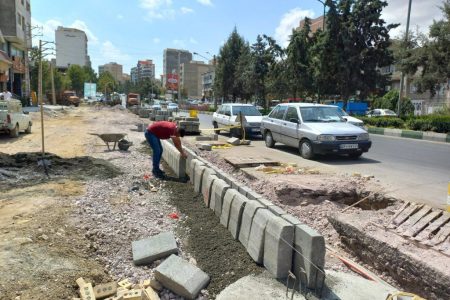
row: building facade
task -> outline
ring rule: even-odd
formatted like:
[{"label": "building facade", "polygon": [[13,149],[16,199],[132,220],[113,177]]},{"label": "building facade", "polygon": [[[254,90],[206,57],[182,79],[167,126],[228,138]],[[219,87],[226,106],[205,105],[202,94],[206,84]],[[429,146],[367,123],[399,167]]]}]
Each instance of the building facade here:
[{"label": "building facade", "polygon": [[[162,84],[167,87],[169,78],[175,78],[174,74],[180,74],[180,65],[192,61],[192,53],[186,50],[174,49],[168,48],[164,50],[163,59],[163,71],[164,79]],[[173,74],[170,77],[169,74]]]},{"label": "building facade", "polygon": [[[323,30],[324,20],[324,16],[320,16],[320,17],[314,19],[310,19],[311,24],[310,25],[312,34],[313,33],[314,33],[320,29]],[[305,23],[305,21],[304,19],[300,21],[299,25],[298,30],[301,30],[303,27]]]},{"label": "building facade", "polygon": [[0,0],[0,65],[0,86],[5,87],[13,93],[19,96],[29,97],[29,86],[28,49],[32,47],[31,38],[31,11],[30,0]]},{"label": "building facade", "polygon": [[105,72],[109,72],[115,80],[116,82],[120,82],[122,83],[125,81],[123,75],[123,66],[115,62],[110,62],[110,63],[103,65],[99,65],[98,70],[100,75]]},{"label": "building facade", "polygon": [[84,31],[78,29],[59,26],[55,32],[56,54],[56,67],[60,69],[66,69],[70,67],[70,65],[91,66],[90,58],[88,54],[88,39]]},{"label": "building facade", "polygon": [[133,67],[130,72],[130,74],[131,82],[136,83],[147,79],[154,80],[155,78],[155,65],[152,60],[139,60],[136,67]]},{"label": "building facade", "polygon": [[202,79],[202,75],[213,70],[213,66],[200,61],[189,61],[181,64],[180,73],[180,79],[181,91],[190,99],[202,99],[204,96]]},{"label": "building facade", "polygon": [[215,76],[215,69],[213,66],[211,69],[206,72],[201,74],[202,91],[202,95],[204,99],[208,101],[212,101],[214,98],[214,93],[213,88]]}]

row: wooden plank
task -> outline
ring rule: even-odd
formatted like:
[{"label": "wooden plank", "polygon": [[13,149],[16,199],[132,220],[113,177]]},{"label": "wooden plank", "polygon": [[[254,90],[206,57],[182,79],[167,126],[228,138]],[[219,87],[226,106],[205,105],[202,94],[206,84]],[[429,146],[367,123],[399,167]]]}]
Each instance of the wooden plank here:
[{"label": "wooden plank", "polygon": [[261,165],[272,166],[276,166],[280,165],[280,161],[275,161],[271,159],[262,157],[225,157],[224,160],[232,165],[237,168],[241,168],[258,166]]},{"label": "wooden plank", "polygon": [[[393,220],[397,218],[397,216],[405,210],[411,203],[409,202],[405,202],[401,207],[387,223],[388,229],[392,224]],[[392,227],[392,228],[396,228],[394,227],[396,226]]]},{"label": "wooden plank", "polygon": [[404,236],[413,237],[415,236],[426,227],[433,221],[442,215],[442,211],[436,209],[429,213],[413,226],[403,233]]},{"label": "wooden plank", "polygon": [[440,227],[446,223],[450,218],[449,214],[443,211],[443,215],[434,221],[421,232],[415,237],[415,240],[422,242],[429,240],[430,238],[431,233],[435,231]]},{"label": "wooden plank", "polygon": [[413,214],[423,207],[423,204],[412,204],[407,208],[395,219],[394,218],[393,224],[398,226],[402,224],[404,222]]},{"label": "wooden plank", "polygon": [[425,206],[417,212],[413,215],[412,215],[404,222],[397,228],[397,232],[401,234],[402,233],[406,231],[416,224],[419,220],[428,214],[432,209],[432,208],[428,206]]},{"label": "wooden plank", "polygon": [[450,222],[448,222],[442,227],[440,229],[437,233],[427,244],[433,246],[440,244],[445,241],[445,240],[450,234]]}]

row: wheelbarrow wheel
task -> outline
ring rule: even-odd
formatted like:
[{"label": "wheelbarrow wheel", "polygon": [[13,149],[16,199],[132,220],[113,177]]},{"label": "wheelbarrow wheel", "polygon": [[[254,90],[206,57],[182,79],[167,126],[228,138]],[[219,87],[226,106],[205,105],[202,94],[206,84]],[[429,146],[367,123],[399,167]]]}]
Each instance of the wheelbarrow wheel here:
[{"label": "wheelbarrow wheel", "polygon": [[119,141],[118,144],[119,149],[123,151],[127,151],[128,149],[132,144],[132,142],[130,142],[124,139],[123,139]]}]

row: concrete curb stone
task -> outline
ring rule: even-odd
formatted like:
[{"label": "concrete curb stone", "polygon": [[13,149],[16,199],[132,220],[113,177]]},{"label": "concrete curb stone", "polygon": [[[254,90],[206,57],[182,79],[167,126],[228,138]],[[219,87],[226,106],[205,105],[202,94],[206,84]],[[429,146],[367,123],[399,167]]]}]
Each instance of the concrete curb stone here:
[{"label": "concrete curb stone", "polygon": [[176,240],[174,234],[171,232],[164,232],[154,236],[140,240],[132,242],[133,264],[138,265],[149,264],[158,259],[166,257],[172,254],[177,254],[178,250]]},{"label": "concrete curb stone", "polygon": [[213,183],[211,194],[209,207],[215,212],[216,216],[220,217],[221,216],[224,197],[226,192],[230,187],[225,181],[221,179],[216,179]]},{"label": "concrete curb stone", "polygon": [[197,193],[201,193],[203,177],[204,177],[204,171],[208,168],[204,165],[202,165],[197,164],[194,168],[194,191]]},{"label": "concrete curb stone", "polygon": [[253,220],[255,214],[258,209],[264,208],[265,207],[255,201],[253,201],[249,200],[246,204],[243,211],[242,218],[241,227],[239,233],[239,240],[244,247],[247,248],[249,238]]},{"label": "concrete curb stone", "polygon": [[264,251],[264,247],[265,233],[266,227],[270,219],[277,217],[267,209],[260,209],[256,211],[253,219],[247,245],[247,251],[254,261],[260,264],[263,263]]},{"label": "concrete curb stone", "polygon": [[240,194],[235,189],[229,188],[225,193],[223,200],[222,211],[220,217],[220,222],[224,227],[228,228],[229,221],[231,210],[232,201],[237,194]]},{"label": "concrete curb stone", "polygon": [[204,202],[207,208],[208,207],[209,207],[211,195],[212,185],[214,181],[214,180],[218,179],[214,170],[208,167],[207,167],[204,172],[202,179],[201,190],[201,194],[202,192]]},{"label": "concrete curb stone", "polygon": [[[235,240],[240,240],[240,234],[244,217],[243,218],[243,213],[249,201],[246,197],[237,192],[231,203],[229,219],[228,224],[228,229]],[[248,240],[248,235],[247,238]]]}]

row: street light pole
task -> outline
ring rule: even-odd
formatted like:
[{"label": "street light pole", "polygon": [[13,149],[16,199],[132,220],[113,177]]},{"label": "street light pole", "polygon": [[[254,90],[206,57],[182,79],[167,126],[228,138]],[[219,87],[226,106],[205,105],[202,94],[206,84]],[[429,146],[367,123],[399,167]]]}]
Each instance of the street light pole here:
[{"label": "street light pole", "polygon": [[[398,101],[397,106],[397,115],[400,116],[401,102],[403,92],[404,78],[404,72],[402,71],[401,73],[400,88]],[[405,39],[405,45],[408,49],[408,38],[409,32],[410,16],[411,10],[412,0],[409,0],[408,11],[406,28]]]},{"label": "street light pole", "polygon": [[322,26],[322,30],[325,31],[325,16],[326,10],[325,12],[326,8],[326,2],[325,2],[321,0],[316,0],[319,2],[323,4],[323,19]]}]

